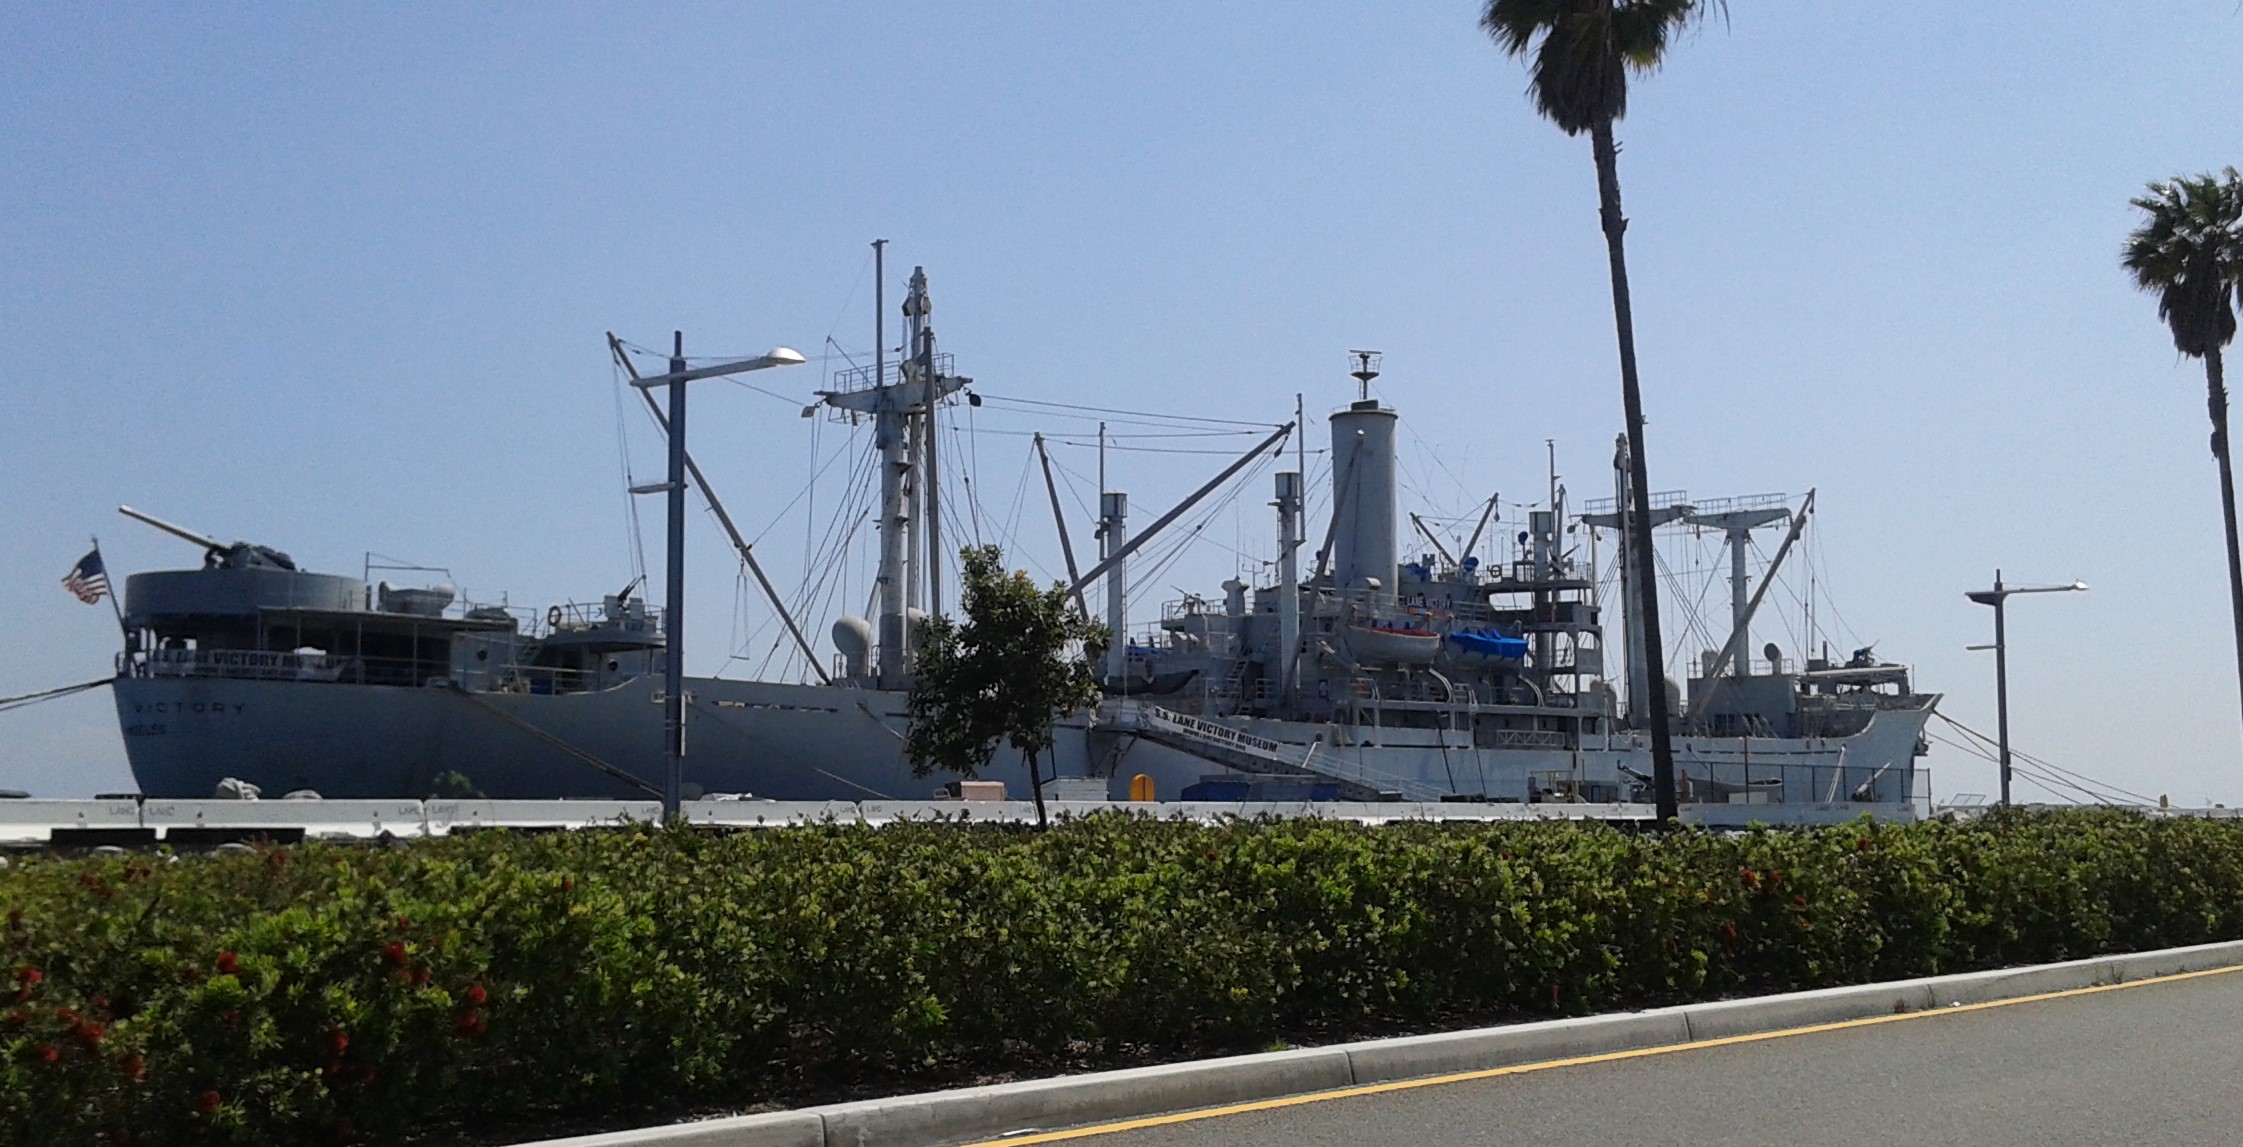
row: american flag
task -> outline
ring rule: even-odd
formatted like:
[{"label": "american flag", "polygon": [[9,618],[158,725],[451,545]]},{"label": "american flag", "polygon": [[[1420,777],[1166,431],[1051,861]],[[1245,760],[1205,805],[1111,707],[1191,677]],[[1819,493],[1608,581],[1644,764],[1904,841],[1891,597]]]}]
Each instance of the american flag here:
[{"label": "american flag", "polygon": [[61,581],[63,585],[83,602],[90,605],[99,603],[110,591],[110,584],[99,552],[96,548],[85,555]]}]

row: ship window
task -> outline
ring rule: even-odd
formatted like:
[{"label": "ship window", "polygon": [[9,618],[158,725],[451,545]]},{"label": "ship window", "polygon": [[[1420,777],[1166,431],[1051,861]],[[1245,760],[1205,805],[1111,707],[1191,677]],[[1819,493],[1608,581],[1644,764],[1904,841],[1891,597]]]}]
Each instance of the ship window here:
[{"label": "ship window", "polygon": [[606,669],[611,672],[619,670],[619,662],[614,659],[609,659],[606,663]]},{"label": "ship window", "polygon": [[480,662],[487,662],[490,652],[486,649],[478,649],[476,652],[476,660]]}]

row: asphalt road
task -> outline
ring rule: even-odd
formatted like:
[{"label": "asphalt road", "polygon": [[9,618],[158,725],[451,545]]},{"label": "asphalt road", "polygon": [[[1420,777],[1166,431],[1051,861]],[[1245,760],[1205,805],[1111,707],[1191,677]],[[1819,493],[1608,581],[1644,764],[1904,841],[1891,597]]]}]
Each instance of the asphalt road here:
[{"label": "asphalt road", "polygon": [[2243,971],[1901,1021],[1252,1111],[1074,1140],[1099,1147],[1342,1147],[1579,1144],[1898,1145],[2243,1144]]}]

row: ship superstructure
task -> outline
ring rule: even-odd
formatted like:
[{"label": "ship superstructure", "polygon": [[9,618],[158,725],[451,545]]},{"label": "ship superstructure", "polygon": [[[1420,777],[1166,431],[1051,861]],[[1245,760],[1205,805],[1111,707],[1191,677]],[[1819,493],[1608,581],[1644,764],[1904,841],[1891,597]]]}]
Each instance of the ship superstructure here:
[{"label": "ship superstructure", "polygon": [[[1610,802],[1648,800],[1649,737],[1633,704],[1647,688],[1666,688],[1676,701],[1678,786],[1683,804],[1867,810],[1886,816],[1909,816],[1923,728],[1938,697],[1914,692],[1907,667],[1877,662],[1867,649],[1840,666],[1824,658],[1786,660],[1772,643],[1758,662],[1746,658],[1754,615],[1813,511],[1812,493],[1795,509],[1779,496],[1692,503],[1678,494],[1655,500],[1655,526],[1722,533],[1732,556],[1732,627],[1722,648],[1697,659],[1684,691],[1640,661],[1641,641],[1624,641],[1626,695],[1607,681],[1606,611],[1600,603],[1595,537],[1624,538],[1625,446],[1614,467],[1620,497],[1575,516],[1554,478],[1544,508],[1529,510],[1506,560],[1483,562],[1473,551],[1496,510],[1492,501],[1459,554],[1415,521],[1430,549],[1411,556],[1398,551],[1393,410],[1366,396],[1329,416],[1332,519],[1304,577],[1300,473],[1275,474],[1277,576],[1271,585],[1229,584],[1222,599],[1188,597],[1165,606],[1156,628],[1130,650],[1093,737],[1100,767],[1126,774],[1146,743],[1220,763],[1192,792],[1266,796],[1304,792],[1385,799]],[[1782,526],[1786,537],[1755,587],[1746,570],[1752,531]]]}]

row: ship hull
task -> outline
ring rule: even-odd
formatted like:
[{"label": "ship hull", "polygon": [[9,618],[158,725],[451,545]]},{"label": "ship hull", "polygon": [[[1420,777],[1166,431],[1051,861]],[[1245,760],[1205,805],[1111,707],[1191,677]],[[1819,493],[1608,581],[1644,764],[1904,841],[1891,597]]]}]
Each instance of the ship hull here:
[{"label": "ship hull", "polygon": [[[1426,729],[1356,729],[1276,720],[1230,720],[1221,723],[1285,746],[1292,760],[1303,760],[1316,775],[1420,801],[1460,797],[1522,802],[1576,799],[1597,803],[1648,800],[1652,758],[1648,734],[1637,730],[1583,738],[1577,747],[1474,746],[1470,734]],[[1684,804],[1766,807],[1772,820],[1785,820],[1782,808],[1853,806],[1881,817],[1913,816],[1914,758],[1937,697],[1920,707],[1880,711],[1853,735],[1809,738],[1676,736],[1674,743],[1679,794]],[[1138,736],[1103,734],[1113,745],[1099,753],[1100,732],[1092,731],[1093,757],[1117,774],[1147,773],[1174,787],[1181,778],[1210,779],[1226,771],[1185,750]],[[1181,789],[1168,786],[1161,795],[1172,796]]]},{"label": "ship hull", "polygon": [[[126,678],[115,683],[115,696],[131,769],[143,794],[207,798],[226,777],[253,783],[272,796],[302,788],[335,798],[425,796],[443,773],[457,772],[491,799],[642,798],[648,790],[609,775],[586,757],[634,776],[658,792],[663,778],[662,709],[657,681],[643,677],[600,692],[551,695],[464,692],[444,687],[416,688],[210,678]],[[906,719],[904,694],[852,688],[692,678],[683,780],[688,790],[790,800],[923,799],[952,775],[915,776],[902,750]],[[983,775],[1024,796],[1030,782],[1019,754],[1001,751]],[[1065,738],[1043,774],[1082,775],[1081,737]]]},{"label": "ship hull", "polygon": [[[647,790],[608,775],[586,757],[661,787],[663,760],[658,682],[644,677],[601,692],[545,695],[239,679],[139,677],[116,681],[115,696],[132,771],[141,791],[155,797],[205,797],[228,777],[250,782],[271,795],[306,789],[334,798],[425,797],[442,774],[457,772],[488,797],[510,799],[645,797]],[[698,679],[689,682],[688,746],[682,774],[688,790],[790,800],[925,799],[950,775],[915,775],[903,751],[905,694],[848,687]],[[1370,730],[1277,721],[1227,722],[1304,752],[1316,775],[1423,800],[1455,795],[1506,802],[1593,796],[1624,800],[1652,767],[1646,738],[1624,732],[1571,747],[1476,747],[1458,733],[1410,729]],[[1686,803],[1766,806],[1771,819],[1785,819],[1781,806],[1854,806],[1881,816],[1907,815],[1915,745],[1931,709],[1879,712],[1859,734],[1840,738],[1677,738],[1676,753]],[[1109,797],[1127,799],[1134,777],[1145,776],[1159,799],[1177,799],[1196,782],[1240,772],[1190,751],[1077,718],[1061,724],[1044,775],[1100,778]],[[1002,749],[983,775],[1024,796],[1030,783],[1019,755]]]}]

